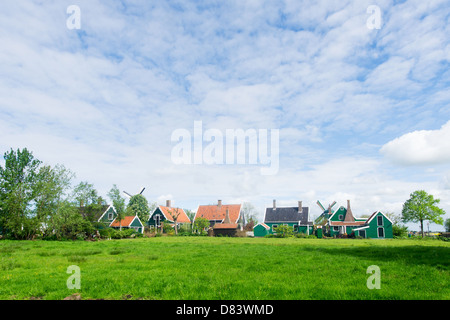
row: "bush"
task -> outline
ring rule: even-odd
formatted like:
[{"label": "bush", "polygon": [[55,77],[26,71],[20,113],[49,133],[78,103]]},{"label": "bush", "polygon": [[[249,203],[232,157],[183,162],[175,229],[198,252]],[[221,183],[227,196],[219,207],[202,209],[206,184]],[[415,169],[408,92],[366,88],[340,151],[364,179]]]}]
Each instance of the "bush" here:
[{"label": "bush", "polygon": [[100,236],[103,239],[110,239],[108,238],[115,239],[120,239],[134,237],[140,237],[144,236],[141,233],[137,232],[133,229],[123,228],[122,231],[112,228],[105,228],[107,229],[103,229],[99,230]]},{"label": "bush", "polygon": [[292,226],[284,225],[280,225],[274,229],[276,233],[275,236],[281,238],[292,237],[293,235],[293,228]]},{"label": "bush", "polygon": [[394,225],[392,226],[393,234],[394,238],[406,238],[408,235],[408,230],[407,226],[398,225]]}]

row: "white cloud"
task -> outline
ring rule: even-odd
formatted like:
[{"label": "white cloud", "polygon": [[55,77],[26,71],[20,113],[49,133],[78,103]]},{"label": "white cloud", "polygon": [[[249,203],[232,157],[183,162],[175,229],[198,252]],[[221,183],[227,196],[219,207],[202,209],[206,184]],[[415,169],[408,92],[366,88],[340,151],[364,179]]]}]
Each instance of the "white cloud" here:
[{"label": "white cloud", "polygon": [[450,163],[450,121],[437,130],[421,130],[408,133],[389,142],[382,147],[380,151],[389,159],[399,164],[410,165],[418,165],[439,164]]}]

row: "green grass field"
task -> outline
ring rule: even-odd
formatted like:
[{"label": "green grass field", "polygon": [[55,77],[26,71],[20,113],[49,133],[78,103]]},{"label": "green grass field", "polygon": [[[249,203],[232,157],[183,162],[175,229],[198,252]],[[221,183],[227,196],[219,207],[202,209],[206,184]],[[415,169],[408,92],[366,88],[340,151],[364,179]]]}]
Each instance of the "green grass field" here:
[{"label": "green grass field", "polygon": [[[97,242],[15,241],[0,241],[0,299],[62,299],[74,293],[80,293],[83,299],[203,299],[255,300],[264,299],[283,300],[302,299],[450,299],[450,243],[441,241],[389,240],[312,239],[177,237],[160,237],[123,240],[109,240]],[[69,265],[78,265],[81,271],[81,289],[68,290],[66,283],[70,275],[66,272]],[[370,265],[377,265],[381,272],[381,288],[369,290],[366,284],[370,274],[365,273]]]}]

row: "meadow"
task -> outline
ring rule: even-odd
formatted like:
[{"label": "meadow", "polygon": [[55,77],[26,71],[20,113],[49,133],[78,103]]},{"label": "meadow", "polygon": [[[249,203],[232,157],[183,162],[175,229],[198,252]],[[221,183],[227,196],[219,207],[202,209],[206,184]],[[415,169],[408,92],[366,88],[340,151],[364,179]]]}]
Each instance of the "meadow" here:
[{"label": "meadow", "polygon": [[[102,299],[227,300],[290,300],[317,299],[324,300],[365,299],[405,299],[450,300],[450,243],[441,241],[395,240],[264,238],[164,237],[95,241],[0,241],[0,299],[42,299],[59,300],[78,292],[83,299]],[[68,277],[67,268],[72,265],[79,266],[81,273],[81,289],[68,289],[66,284]],[[367,280],[370,276],[366,269],[373,264],[380,268],[381,289],[368,289]]]}]

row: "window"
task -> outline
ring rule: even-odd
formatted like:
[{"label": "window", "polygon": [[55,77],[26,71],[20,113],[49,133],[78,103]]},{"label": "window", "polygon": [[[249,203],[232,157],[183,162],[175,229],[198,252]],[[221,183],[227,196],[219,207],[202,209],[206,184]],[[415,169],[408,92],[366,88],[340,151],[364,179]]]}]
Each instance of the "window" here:
[{"label": "window", "polygon": [[299,232],[298,231],[299,226],[298,225],[294,225],[293,227],[293,231],[295,232]]},{"label": "window", "polygon": [[344,219],[342,214],[340,215],[339,215],[338,219],[341,220],[343,220]]},{"label": "window", "polygon": [[338,232],[339,230],[339,226],[334,226],[333,229],[333,231]]},{"label": "window", "polygon": [[156,226],[159,226],[160,224],[160,216],[161,218],[160,214],[156,214],[154,218]]},{"label": "window", "polygon": [[277,231],[275,229],[279,226],[277,225],[272,225],[272,231],[275,232]]},{"label": "window", "polygon": [[378,228],[378,237],[380,238],[384,238],[384,228]]},{"label": "window", "polygon": [[113,215],[110,211],[110,213],[108,213],[108,220],[113,220]]},{"label": "window", "polygon": [[359,232],[359,236],[363,238],[366,238],[366,231],[364,230],[360,230]]},{"label": "window", "polygon": [[378,216],[377,219],[377,225],[379,226],[383,226],[383,217],[382,216]]}]

